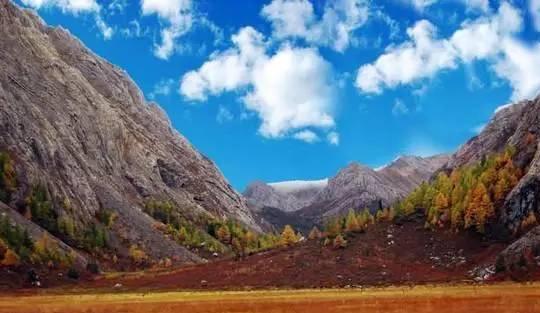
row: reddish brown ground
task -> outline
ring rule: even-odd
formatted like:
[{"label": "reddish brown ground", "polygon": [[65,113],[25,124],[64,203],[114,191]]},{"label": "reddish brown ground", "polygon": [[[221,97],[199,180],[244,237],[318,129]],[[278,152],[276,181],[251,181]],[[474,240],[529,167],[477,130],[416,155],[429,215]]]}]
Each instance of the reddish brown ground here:
[{"label": "reddish brown ground", "polygon": [[351,235],[348,239],[348,246],[342,250],[324,246],[318,241],[308,241],[295,246],[261,253],[238,260],[223,260],[162,273],[138,274],[126,274],[118,277],[100,278],[90,283],[88,287],[111,287],[118,283],[126,289],[217,289],[272,288],[305,288],[338,287],[437,282],[450,282],[471,280],[470,271],[478,267],[485,267],[488,263],[492,264],[497,254],[504,248],[505,244],[485,241],[477,235],[465,233],[455,234],[445,231],[430,231],[423,228],[421,222],[405,222],[401,225],[383,224],[372,227],[367,232]]}]

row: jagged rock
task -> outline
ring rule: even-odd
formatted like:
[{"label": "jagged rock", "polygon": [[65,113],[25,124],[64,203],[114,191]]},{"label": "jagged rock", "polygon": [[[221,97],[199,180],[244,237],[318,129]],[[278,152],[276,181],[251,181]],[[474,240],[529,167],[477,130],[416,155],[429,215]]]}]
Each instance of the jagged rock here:
[{"label": "jagged rock", "polygon": [[[95,55],[65,29],[49,27],[31,10],[22,10],[8,0],[0,0],[0,134],[0,150],[7,151],[15,159],[19,188],[9,205],[15,208],[28,194],[33,184],[45,185],[59,215],[70,214],[79,223],[85,224],[93,220],[100,209],[113,209],[120,219],[113,228],[112,241],[120,249],[135,243],[155,258],[171,257],[184,262],[196,262],[200,259],[152,227],[154,221],[141,210],[144,200],[154,198],[171,201],[188,217],[205,214],[220,218],[231,217],[254,229],[259,230],[244,200],[227,182],[212,161],[196,151],[186,139],[172,128],[164,112],[155,104],[146,102],[140,90],[124,71]],[[72,210],[66,213],[60,204],[65,198],[70,200]]]}]

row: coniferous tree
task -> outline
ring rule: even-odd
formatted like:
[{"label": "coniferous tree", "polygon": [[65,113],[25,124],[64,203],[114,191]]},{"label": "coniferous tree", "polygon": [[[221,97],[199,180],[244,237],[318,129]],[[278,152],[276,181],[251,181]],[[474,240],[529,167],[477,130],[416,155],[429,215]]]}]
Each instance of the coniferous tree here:
[{"label": "coniferous tree", "polygon": [[298,240],[297,236],[294,230],[290,225],[286,225],[281,235],[281,244],[287,246],[295,244]]},{"label": "coniferous tree", "polygon": [[345,230],[349,232],[356,232],[361,230],[361,227],[358,220],[355,212],[351,209],[348,214],[346,220],[346,225]]}]

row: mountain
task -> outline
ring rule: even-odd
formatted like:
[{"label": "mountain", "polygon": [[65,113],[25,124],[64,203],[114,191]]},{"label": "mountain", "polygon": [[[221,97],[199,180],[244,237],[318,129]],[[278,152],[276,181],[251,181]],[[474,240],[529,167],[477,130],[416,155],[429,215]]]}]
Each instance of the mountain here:
[{"label": "mountain", "polygon": [[[450,171],[455,168],[482,160],[494,153],[500,152],[510,146],[515,150],[514,161],[518,167],[524,169],[523,175],[517,184],[498,207],[496,214],[498,227],[496,235],[508,237],[512,240],[520,238],[499,255],[498,268],[512,270],[517,269],[521,270],[530,264],[536,265],[536,260],[540,255],[540,225],[528,231],[531,227],[524,222],[532,215],[533,225],[537,225],[540,215],[540,96],[533,100],[527,100],[503,106],[496,111],[494,116],[481,133],[464,144],[450,159],[443,170]],[[527,231],[526,235],[521,237]]]},{"label": "mountain", "polygon": [[[156,104],[146,102],[142,93],[126,72],[95,55],[65,29],[48,27],[33,11],[20,9],[8,0],[0,0],[0,112],[0,152],[14,169],[16,184],[3,191],[5,204],[13,211],[9,214],[25,214],[37,227],[48,230],[55,236],[56,222],[64,221],[73,228],[82,230],[101,223],[98,216],[105,211],[114,216],[115,223],[106,229],[112,251],[120,258],[129,256],[129,248],[135,246],[152,259],[170,258],[182,262],[199,262],[201,258],[178,243],[157,227],[159,222],[143,211],[150,201],[155,208],[160,203],[181,220],[199,227],[202,220],[234,218],[255,231],[260,230],[244,200],[228,183],[212,161],[197,151],[183,136],[173,129],[166,115]],[[0,187],[6,187],[5,181]]]},{"label": "mountain", "polygon": [[[289,223],[304,229],[305,225],[322,222],[326,218],[345,213],[350,209],[362,209],[367,207],[373,210],[383,206],[388,206],[408,194],[423,181],[429,180],[433,173],[445,164],[449,158],[448,154],[425,158],[413,156],[401,156],[385,167],[375,170],[357,163],[352,163],[338,172],[336,176],[326,181],[306,182],[300,181],[269,184],[259,182],[251,183],[243,194],[262,220],[266,220],[277,227]],[[275,210],[284,211],[286,215]]]},{"label": "mountain", "polygon": [[265,182],[257,181],[250,184],[243,193],[249,204],[256,208],[271,207],[280,209],[285,212],[292,212],[300,209],[310,204],[314,200],[318,193],[326,187],[328,183],[327,179],[315,181],[289,181],[265,184]]}]

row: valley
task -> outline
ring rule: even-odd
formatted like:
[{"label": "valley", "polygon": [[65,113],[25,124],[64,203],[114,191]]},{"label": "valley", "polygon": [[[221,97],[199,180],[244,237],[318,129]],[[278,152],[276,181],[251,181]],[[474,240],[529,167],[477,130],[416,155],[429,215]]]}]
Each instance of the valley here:
[{"label": "valley", "polygon": [[[189,309],[193,312],[287,312],[302,311],[323,312],[322,306],[348,312],[397,312],[405,306],[421,313],[435,307],[441,312],[458,312],[460,306],[478,306],[478,312],[503,312],[502,300],[513,302],[514,313],[539,308],[538,297],[540,269],[540,97],[498,108],[483,130],[452,153],[424,157],[404,155],[377,170],[353,161],[329,177],[314,181],[252,182],[242,194],[232,187],[216,165],[177,131],[158,104],[148,101],[126,72],[93,53],[66,29],[48,26],[34,11],[23,9],[9,0],[0,1],[0,235],[0,312],[31,312],[35,304],[43,312],[128,312],[128,305],[136,303],[135,312],[165,312]],[[70,303],[74,299],[83,303],[77,308]],[[530,282],[522,285],[508,281]]]}]

